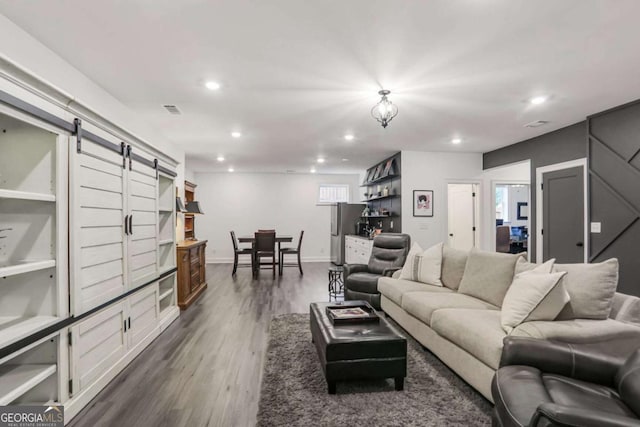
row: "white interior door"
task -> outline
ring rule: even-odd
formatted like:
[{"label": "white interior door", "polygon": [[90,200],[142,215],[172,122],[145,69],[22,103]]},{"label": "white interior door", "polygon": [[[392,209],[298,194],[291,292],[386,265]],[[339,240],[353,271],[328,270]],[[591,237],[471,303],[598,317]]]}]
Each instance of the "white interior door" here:
[{"label": "white interior door", "polygon": [[453,248],[464,250],[469,250],[477,245],[477,213],[478,209],[477,202],[477,184],[448,184],[448,245]]}]

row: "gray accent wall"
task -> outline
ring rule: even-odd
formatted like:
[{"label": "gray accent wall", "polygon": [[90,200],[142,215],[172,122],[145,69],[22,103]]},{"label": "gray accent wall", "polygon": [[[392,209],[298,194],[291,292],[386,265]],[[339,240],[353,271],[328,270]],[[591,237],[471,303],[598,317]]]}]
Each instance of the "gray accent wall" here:
[{"label": "gray accent wall", "polygon": [[527,160],[531,160],[531,196],[529,214],[530,212],[530,249],[531,259],[535,261],[536,253],[536,237],[535,233],[536,225],[536,185],[536,168],[553,164],[587,157],[586,137],[587,137],[586,120],[573,125],[527,140],[483,154],[483,169],[487,169]]},{"label": "gray accent wall", "polygon": [[640,258],[638,246],[640,242],[640,103],[636,102],[589,117],[587,121],[588,131],[589,182],[590,192],[590,221],[601,222],[601,233],[590,233],[590,261],[597,262],[613,257],[617,257],[620,263],[619,292],[640,296]]}]

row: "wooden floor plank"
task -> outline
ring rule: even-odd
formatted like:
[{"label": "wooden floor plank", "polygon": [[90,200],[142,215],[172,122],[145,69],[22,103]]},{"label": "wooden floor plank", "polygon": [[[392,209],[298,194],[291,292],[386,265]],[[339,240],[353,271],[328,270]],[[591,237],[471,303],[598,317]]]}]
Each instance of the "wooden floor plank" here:
[{"label": "wooden floor plank", "polygon": [[264,355],[266,350],[270,320],[275,315],[289,313],[306,313],[310,302],[327,300],[327,263],[308,263],[303,266],[305,276],[300,276],[296,268],[285,269],[283,276],[272,280],[270,271],[261,271],[259,280],[252,280],[250,269],[239,269],[236,278],[231,277],[231,264],[207,264],[207,280],[209,287],[198,301],[187,310],[99,394],[69,425],[73,427],[104,426],[138,427],[153,426],[254,426],[256,421]]}]

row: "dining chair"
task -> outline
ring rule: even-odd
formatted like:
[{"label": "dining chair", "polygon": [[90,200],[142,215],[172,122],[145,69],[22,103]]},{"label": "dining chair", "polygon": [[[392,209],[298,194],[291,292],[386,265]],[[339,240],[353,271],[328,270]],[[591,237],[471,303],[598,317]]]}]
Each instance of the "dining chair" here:
[{"label": "dining chair", "polygon": [[510,227],[505,225],[496,227],[496,252],[509,253],[510,251]]},{"label": "dining chair", "polygon": [[[284,267],[298,267],[301,275],[303,275],[303,270],[301,264],[301,249],[304,232],[304,230],[300,231],[300,235],[297,247],[288,247],[280,248],[279,253],[279,274],[282,275]],[[297,255],[297,264],[293,263],[289,264],[284,263],[284,255]]]},{"label": "dining chair", "polygon": [[[233,267],[232,276],[236,275],[237,269],[239,267],[253,267],[253,248],[240,248],[234,231],[230,231],[231,238],[233,243],[234,255],[234,262]],[[249,255],[251,258],[251,263],[245,264],[239,264],[239,255]]]},{"label": "dining chair", "polygon": [[[254,234],[255,238],[254,251],[254,256],[253,258],[255,263],[253,269],[255,278],[256,277],[263,265],[260,258],[271,257],[271,263],[274,279],[276,275],[276,250],[275,246],[276,242],[276,237],[275,232],[271,231],[265,232],[259,231]],[[263,264],[268,266],[268,263]]]}]

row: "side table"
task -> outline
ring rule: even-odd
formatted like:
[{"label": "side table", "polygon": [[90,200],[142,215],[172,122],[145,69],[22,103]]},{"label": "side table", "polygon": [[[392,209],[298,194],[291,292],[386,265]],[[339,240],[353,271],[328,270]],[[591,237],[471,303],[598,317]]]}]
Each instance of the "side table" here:
[{"label": "side table", "polygon": [[344,288],[343,277],[342,275],[344,270],[342,266],[331,266],[328,270],[328,275],[329,281],[328,283],[329,301],[333,299],[337,301],[339,296],[340,297],[344,298]]}]

